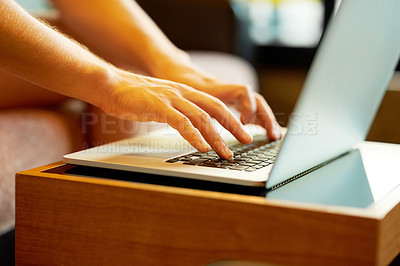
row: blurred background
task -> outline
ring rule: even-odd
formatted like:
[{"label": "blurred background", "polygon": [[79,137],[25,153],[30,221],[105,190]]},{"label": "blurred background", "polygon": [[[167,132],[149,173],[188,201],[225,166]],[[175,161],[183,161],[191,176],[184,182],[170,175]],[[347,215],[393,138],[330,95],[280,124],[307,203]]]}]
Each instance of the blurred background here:
[{"label": "blurred background", "polygon": [[[255,67],[259,78],[260,92],[268,101],[280,123],[285,126],[292,111],[321,38],[330,18],[340,5],[341,0],[170,0],[139,0],[137,1],[174,43],[179,47],[186,50],[203,50],[220,51],[235,54],[245,59]],[[400,143],[400,127],[399,123],[400,111],[400,79],[397,73],[391,83],[376,117],[368,136],[368,140]]]}]

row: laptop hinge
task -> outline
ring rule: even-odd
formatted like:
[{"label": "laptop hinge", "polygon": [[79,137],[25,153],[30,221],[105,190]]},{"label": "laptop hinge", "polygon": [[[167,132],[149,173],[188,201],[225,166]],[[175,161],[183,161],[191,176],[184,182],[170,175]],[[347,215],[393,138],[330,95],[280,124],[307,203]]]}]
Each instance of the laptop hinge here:
[{"label": "laptop hinge", "polygon": [[335,160],[344,156],[351,152],[352,151],[348,151],[338,156],[328,160],[313,167],[300,173],[281,182],[275,185],[268,189],[267,188],[267,192],[277,189],[300,178],[322,167],[330,163]]}]

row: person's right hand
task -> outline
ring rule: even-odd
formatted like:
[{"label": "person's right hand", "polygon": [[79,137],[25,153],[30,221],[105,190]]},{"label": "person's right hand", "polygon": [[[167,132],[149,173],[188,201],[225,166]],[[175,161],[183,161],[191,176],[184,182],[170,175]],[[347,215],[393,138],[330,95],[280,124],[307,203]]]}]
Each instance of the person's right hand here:
[{"label": "person's right hand", "polygon": [[241,143],[248,144],[252,142],[252,136],[245,131],[243,126],[222,101],[206,93],[194,89],[186,85],[164,80],[142,76],[119,70],[117,70],[115,75],[111,82],[108,93],[104,95],[100,107],[104,111],[119,118],[146,122],[151,121],[167,123],[178,131],[190,144],[201,152],[205,152],[209,151],[209,145],[221,158],[230,159],[233,155],[217,131],[211,119],[214,118],[225,128],[233,134]]}]

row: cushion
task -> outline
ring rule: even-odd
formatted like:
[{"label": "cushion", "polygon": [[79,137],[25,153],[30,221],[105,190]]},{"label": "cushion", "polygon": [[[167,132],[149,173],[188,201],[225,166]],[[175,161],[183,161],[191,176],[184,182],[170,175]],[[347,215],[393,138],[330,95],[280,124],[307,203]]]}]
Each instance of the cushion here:
[{"label": "cushion", "polygon": [[[13,109],[0,111],[0,214],[0,233],[6,231],[14,226],[15,202],[15,173],[19,171],[25,170],[61,160],[63,155],[72,151],[77,148],[78,142],[82,142],[82,137],[72,137],[71,127],[75,127],[77,132],[80,132],[76,118],[72,119],[72,116],[55,112],[50,110],[26,109]],[[74,119],[75,123],[71,123]]]}]

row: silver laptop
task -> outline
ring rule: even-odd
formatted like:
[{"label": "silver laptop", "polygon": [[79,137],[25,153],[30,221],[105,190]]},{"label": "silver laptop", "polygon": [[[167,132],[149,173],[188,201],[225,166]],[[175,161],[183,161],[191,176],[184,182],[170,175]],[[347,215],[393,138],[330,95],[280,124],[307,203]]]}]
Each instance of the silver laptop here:
[{"label": "silver laptop", "polygon": [[248,130],[255,136],[255,141],[249,145],[238,144],[229,133],[221,129],[221,133],[233,150],[236,157],[229,161],[220,160],[213,151],[206,154],[196,152],[173,128],[167,127],[136,137],[81,151],[64,156],[64,162],[73,164],[139,172],[251,186],[265,186],[269,189],[274,189],[326,164],[332,160],[353,149],[360,141],[364,140],[398,61],[400,53],[400,0],[349,0],[343,2],[336,15],[328,27],[308,75],[307,79],[290,120],[287,132],[281,141],[270,143],[265,138],[265,131],[255,126],[249,126]]}]

